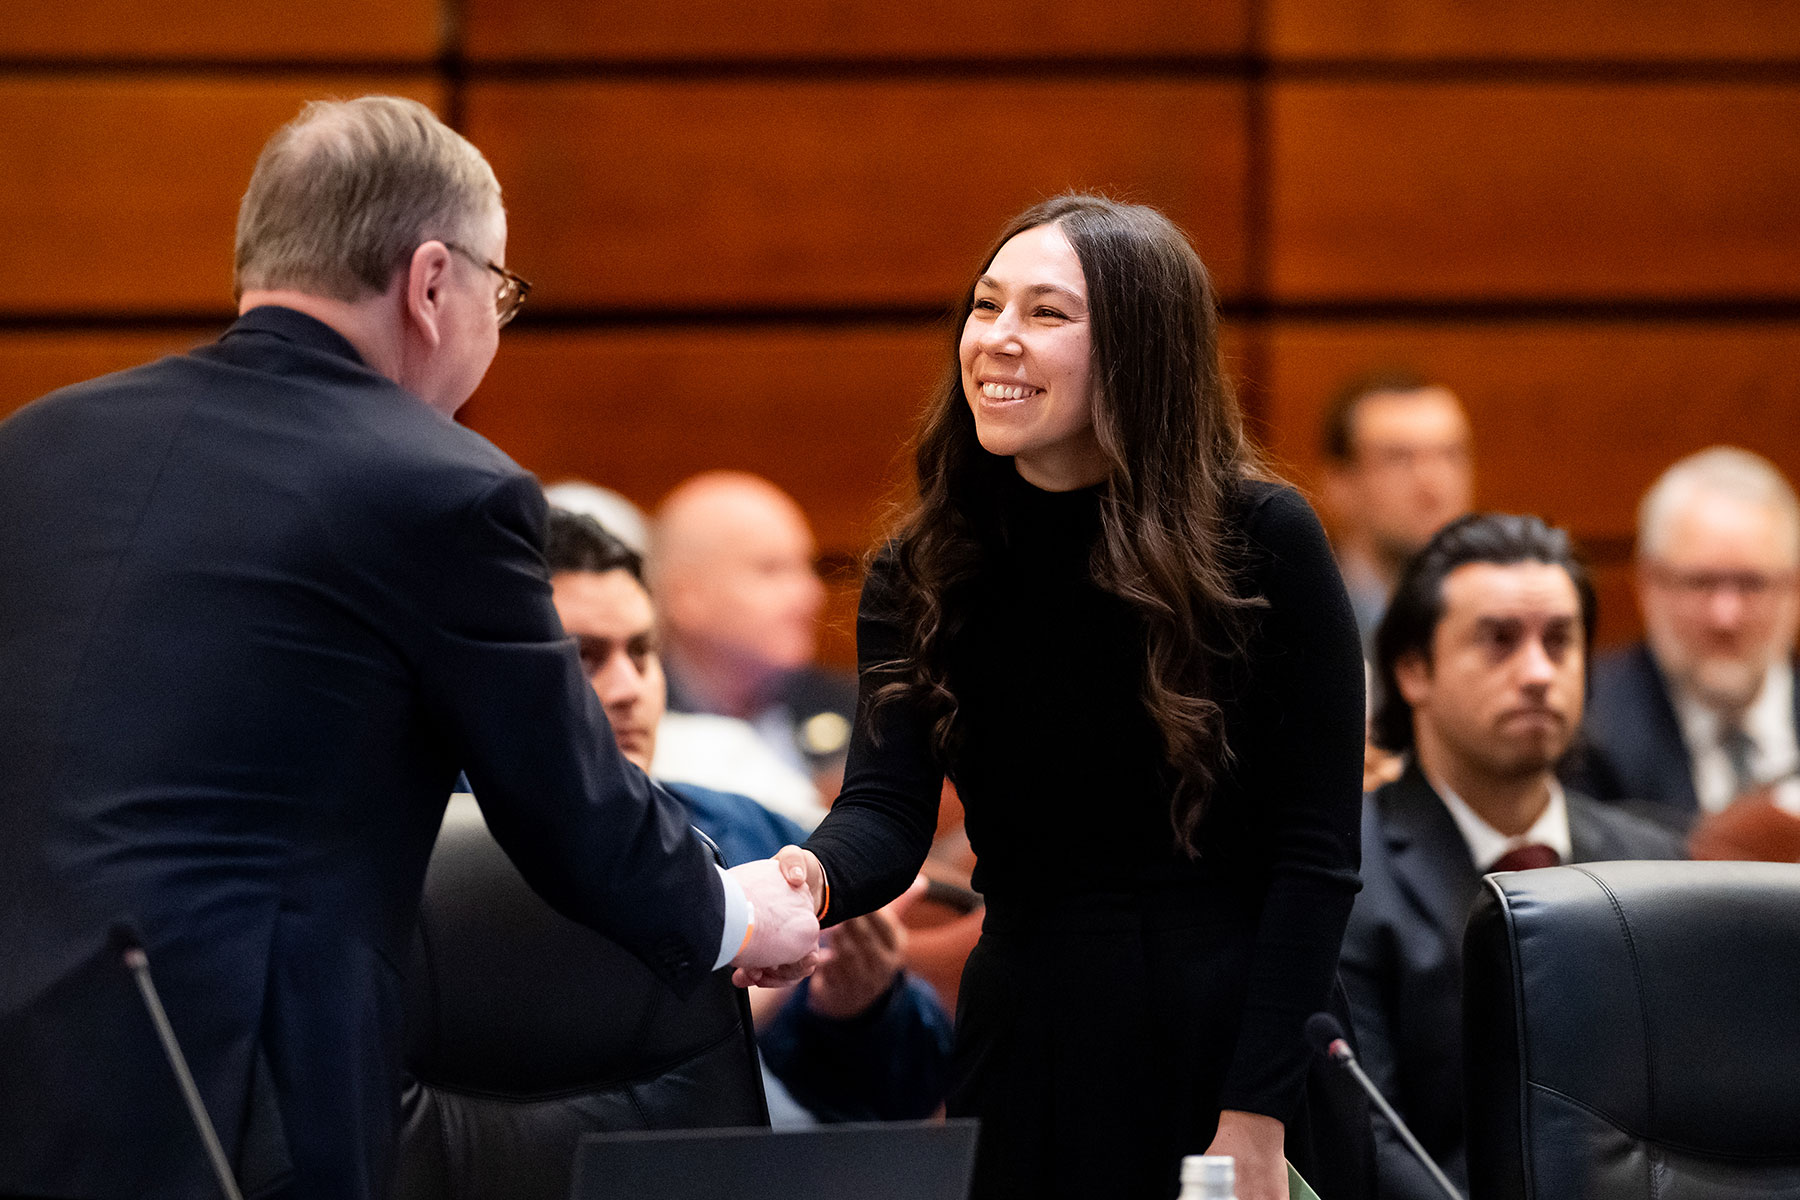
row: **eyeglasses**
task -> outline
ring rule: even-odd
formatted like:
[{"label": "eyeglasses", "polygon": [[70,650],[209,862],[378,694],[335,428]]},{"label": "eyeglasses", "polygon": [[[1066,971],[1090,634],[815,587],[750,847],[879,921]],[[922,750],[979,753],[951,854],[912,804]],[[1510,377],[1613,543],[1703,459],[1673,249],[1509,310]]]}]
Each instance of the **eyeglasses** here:
[{"label": "eyeglasses", "polygon": [[1657,562],[1648,565],[1651,580],[1685,600],[1700,602],[1722,592],[1733,592],[1749,605],[1771,602],[1778,593],[1793,586],[1796,581],[1796,572],[1792,570],[1770,572],[1746,571],[1682,571]]},{"label": "eyeglasses", "polygon": [[470,261],[500,275],[502,282],[495,296],[497,325],[502,328],[512,320],[530,292],[532,285],[522,277],[458,244],[444,241],[446,248],[461,254]]}]

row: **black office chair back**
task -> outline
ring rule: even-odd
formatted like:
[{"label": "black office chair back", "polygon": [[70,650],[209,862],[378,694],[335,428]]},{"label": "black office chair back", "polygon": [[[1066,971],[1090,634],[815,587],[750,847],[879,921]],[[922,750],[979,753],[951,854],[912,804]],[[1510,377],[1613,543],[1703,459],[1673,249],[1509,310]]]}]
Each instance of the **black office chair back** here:
[{"label": "black office chair back", "polygon": [[1800,865],[1710,862],[1623,862],[1551,868],[1489,877],[1467,929],[1464,987],[1470,1178],[1473,1200],[1758,1200],[1800,1196]]},{"label": "black office chair back", "polygon": [[406,992],[406,1073],[394,1200],[567,1200],[574,1150],[584,1133],[612,1131],[768,1125],[768,1116],[747,1004],[722,971],[686,998],[678,997],[618,944],[558,914],[529,888],[488,832],[471,799],[454,799],[428,870]]}]

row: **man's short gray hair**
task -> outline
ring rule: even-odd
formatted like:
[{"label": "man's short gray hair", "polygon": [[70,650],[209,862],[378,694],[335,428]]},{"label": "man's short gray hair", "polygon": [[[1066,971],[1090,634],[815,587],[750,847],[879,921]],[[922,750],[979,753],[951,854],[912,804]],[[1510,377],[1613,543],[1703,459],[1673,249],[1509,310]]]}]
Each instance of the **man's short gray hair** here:
[{"label": "man's short gray hair", "polygon": [[1716,446],[1681,459],[1666,470],[1644,495],[1638,510],[1638,556],[1656,559],[1666,546],[1669,529],[1678,511],[1696,495],[1719,495],[1771,511],[1782,519],[1790,532],[1789,553],[1800,561],[1800,503],[1792,486],[1775,465],[1760,455],[1735,447]]},{"label": "man's short gray hair", "polygon": [[265,145],[240,207],[236,239],[235,284],[239,298],[245,290],[290,289],[350,302],[385,289],[421,242],[436,239],[467,243],[500,206],[500,188],[491,167],[474,147],[417,101],[391,96],[366,96],[350,101],[312,101]]}]

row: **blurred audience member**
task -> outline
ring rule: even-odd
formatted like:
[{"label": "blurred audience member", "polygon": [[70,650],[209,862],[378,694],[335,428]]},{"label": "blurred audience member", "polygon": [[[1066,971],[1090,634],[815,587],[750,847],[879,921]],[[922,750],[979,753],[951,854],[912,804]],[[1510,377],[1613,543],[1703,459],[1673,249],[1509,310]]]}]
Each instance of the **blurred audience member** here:
[{"label": "blurred audience member", "polygon": [[[1376,638],[1376,664],[1381,690],[1375,733],[1384,747],[1407,756],[1402,776],[1366,797],[1362,841],[1363,890],[1355,902],[1340,960],[1362,1059],[1371,1077],[1454,1181],[1468,1190],[1462,1096],[1461,983],[1463,928],[1483,873],[1582,861],[1681,857],[1675,834],[1561,787],[1552,773],[1582,718],[1586,650],[1595,622],[1594,596],[1584,568],[1573,558],[1566,534],[1528,516],[1475,515],[1446,526],[1405,568]],[[1381,1195],[1386,1200],[1439,1200],[1441,1191],[1384,1122],[1376,1121]]]},{"label": "blurred audience member", "polygon": [[1339,390],[1327,412],[1321,435],[1327,470],[1322,501],[1332,529],[1334,548],[1365,643],[1369,643],[1402,567],[1448,521],[1468,511],[1472,500],[1471,430],[1459,399],[1449,390],[1412,373],[1388,371],[1356,377]]},{"label": "blurred audience member", "polygon": [[650,539],[649,523],[642,510],[624,495],[614,490],[581,479],[567,479],[544,488],[545,497],[551,506],[573,513],[589,516],[639,555],[647,559]]},{"label": "blurred audience member", "polygon": [[671,492],[656,514],[652,570],[665,630],[670,702],[675,711],[719,714],[749,721],[778,754],[835,793],[855,707],[854,676],[816,666],[818,619],[827,596],[815,568],[816,544],[803,512],[791,498],[767,480],[743,472],[713,471],[690,478]]},{"label": "blurred audience member", "polygon": [[1739,448],[1715,447],[1676,462],[1648,490],[1638,510],[1637,582],[1647,640],[1597,661],[1583,750],[1575,760],[1568,777],[1600,798],[1645,802],[1642,810],[1680,829],[1705,813],[1718,813],[1740,795],[1792,775],[1800,764],[1793,656],[1800,599],[1795,573],[1800,563],[1800,509],[1792,486],[1769,461]]},{"label": "blurred audience member", "polygon": [[[650,772],[659,779],[680,781],[745,795],[811,831],[827,811],[810,774],[771,748],[754,727],[739,719],[706,713],[671,712],[666,713],[658,731],[656,756]],[[634,503],[616,491],[581,480],[564,480],[545,489],[546,499],[557,508],[591,517],[648,562],[649,521]]]},{"label": "blurred audience member", "polygon": [[[836,1121],[921,1118],[937,1110],[946,1089],[951,1022],[931,989],[904,970],[908,934],[900,918],[923,885],[886,908],[838,926],[829,935],[829,954],[813,976],[788,993],[752,993],[759,1002],[759,1041],[770,1070],[786,1092],[816,1119]],[[587,516],[551,509],[545,542],[554,603],[587,671],[624,757],[648,771],[655,753],[666,697],[653,604],[641,578],[641,557]],[[664,780],[665,788],[688,807],[692,821],[719,846],[728,864],[764,858],[806,836],[799,826],[740,795]]]}]

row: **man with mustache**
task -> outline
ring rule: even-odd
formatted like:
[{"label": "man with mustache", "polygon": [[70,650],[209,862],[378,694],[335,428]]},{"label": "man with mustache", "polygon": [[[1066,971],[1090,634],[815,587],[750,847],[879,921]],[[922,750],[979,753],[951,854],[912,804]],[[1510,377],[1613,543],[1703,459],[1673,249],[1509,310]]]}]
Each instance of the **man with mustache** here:
[{"label": "man with mustache", "polygon": [[1637,586],[1646,626],[1646,640],[1596,661],[1584,750],[1567,779],[1601,800],[1637,802],[1642,813],[1679,830],[1724,809],[1741,795],[1792,775],[1800,765],[1800,702],[1796,701],[1794,648],[1800,621],[1800,502],[1787,478],[1768,460],[1744,450],[1720,445],[1683,459],[1669,468],[1646,493],[1638,513]]},{"label": "man with mustache", "polygon": [[[1366,797],[1362,841],[1364,888],[1353,909],[1340,960],[1362,1059],[1373,1079],[1454,1181],[1466,1189],[1461,1030],[1462,932],[1482,874],[1569,862],[1682,857],[1677,837],[1646,821],[1563,788],[1553,772],[1581,722],[1587,653],[1595,623],[1594,593],[1585,569],[1574,557],[1566,533],[1530,516],[1476,514],[1450,523],[1406,566],[1375,638],[1379,696],[1374,735],[1383,748],[1406,755],[1402,776]],[[1376,1119],[1381,1198],[1435,1200],[1441,1193],[1384,1122]]]}]

